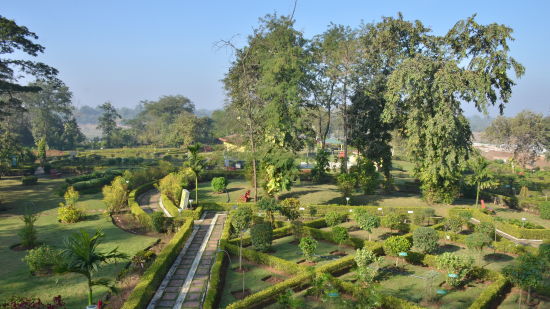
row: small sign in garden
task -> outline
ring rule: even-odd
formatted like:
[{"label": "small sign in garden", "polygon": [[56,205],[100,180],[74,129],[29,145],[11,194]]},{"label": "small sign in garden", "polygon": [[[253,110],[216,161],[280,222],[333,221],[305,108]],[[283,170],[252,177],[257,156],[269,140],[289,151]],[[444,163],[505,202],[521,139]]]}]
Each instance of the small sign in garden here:
[{"label": "small sign in garden", "polygon": [[337,292],[329,292],[328,295],[330,297],[338,297],[339,295],[339,293]]},{"label": "small sign in garden", "polygon": [[399,256],[404,257],[408,256],[407,252],[399,252],[399,254],[398,252]]},{"label": "small sign in garden", "polygon": [[435,292],[440,295],[446,295],[447,293],[447,291],[443,289],[439,289]]},{"label": "small sign in garden", "polygon": [[453,278],[457,278],[458,276],[458,275],[453,273],[449,273],[448,276],[448,277]]}]

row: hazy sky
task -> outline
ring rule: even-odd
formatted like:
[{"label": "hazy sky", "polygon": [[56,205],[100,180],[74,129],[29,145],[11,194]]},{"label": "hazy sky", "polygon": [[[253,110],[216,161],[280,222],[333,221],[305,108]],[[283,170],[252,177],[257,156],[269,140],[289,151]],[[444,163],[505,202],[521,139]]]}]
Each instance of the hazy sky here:
[{"label": "hazy sky", "polygon": [[[231,59],[231,52],[213,47],[216,41],[239,35],[235,41],[242,46],[246,37],[258,23],[258,18],[268,13],[290,14],[294,2],[290,0],[272,1],[160,1],[53,1],[2,0],[0,14],[26,26],[40,37],[39,42],[47,48],[39,60],[59,69],[61,77],[74,93],[74,100],[77,105],[97,105],[109,100],[117,106],[133,106],[141,100],[154,100],[163,95],[181,94],[190,98],[198,108],[213,109],[221,107],[225,102],[221,81]],[[299,0],[295,13],[296,25],[308,38],[324,31],[330,22],[353,26],[366,22],[379,21],[381,16],[395,16],[400,10],[408,20],[418,19],[438,34],[444,33],[457,21],[477,12],[479,23],[503,23],[513,28],[515,40],[511,45],[511,54],[526,67],[526,74],[517,82],[512,99],[505,112],[509,116],[525,108],[550,115],[550,105],[545,93],[550,86],[550,65],[548,59],[550,48],[548,16],[550,12],[550,1],[487,1],[483,0],[469,1],[344,1]],[[474,113],[472,107],[465,107],[467,115]]]}]

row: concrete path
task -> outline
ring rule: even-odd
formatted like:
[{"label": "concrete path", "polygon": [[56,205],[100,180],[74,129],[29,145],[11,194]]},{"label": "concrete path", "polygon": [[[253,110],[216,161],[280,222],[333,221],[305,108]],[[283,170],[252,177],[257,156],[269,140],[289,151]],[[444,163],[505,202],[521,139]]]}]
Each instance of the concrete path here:
[{"label": "concrete path", "polygon": [[163,281],[150,303],[147,309],[162,309],[201,308],[208,284],[210,270],[215,258],[218,242],[221,236],[226,217],[223,213],[206,212],[203,220],[199,220],[195,221],[195,227],[193,232]]},{"label": "concrete path", "polygon": [[160,192],[155,188],[144,193],[137,198],[137,201],[140,206],[145,212],[150,214],[151,213],[155,211],[162,211],[159,206],[160,194]]}]

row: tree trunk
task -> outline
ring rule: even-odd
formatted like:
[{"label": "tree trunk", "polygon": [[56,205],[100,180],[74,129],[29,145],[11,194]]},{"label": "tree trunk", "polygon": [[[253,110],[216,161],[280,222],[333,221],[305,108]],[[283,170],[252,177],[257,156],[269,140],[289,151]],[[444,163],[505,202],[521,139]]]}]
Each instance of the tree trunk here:
[{"label": "tree trunk", "polygon": [[92,284],[91,279],[92,278],[88,277],[88,305],[92,305]]},{"label": "tree trunk", "polygon": [[242,233],[241,231],[240,240],[239,261],[239,270],[243,271],[242,270]]},{"label": "tree trunk", "polygon": [[348,171],[347,167],[348,157],[348,132],[347,101],[347,87],[346,83],[344,83],[343,88],[343,123],[344,139],[343,144],[344,142],[344,159],[342,163],[344,164],[343,170],[347,173]]},{"label": "tree trunk", "polygon": [[198,176],[199,175],[195,174],[195,205],[198,205]]},{"label": "tree trunk", "polygon": [[530,302],[531,291],[531,287],[528,287],[527,301],[526,302],[527,306],[529,306]]},{"label": "tree trunk", "polygon": [[479,198],[480,188],[480,183],[477,184],[476,197],[476,201],[475,206],[477,209],[478,205]]}]

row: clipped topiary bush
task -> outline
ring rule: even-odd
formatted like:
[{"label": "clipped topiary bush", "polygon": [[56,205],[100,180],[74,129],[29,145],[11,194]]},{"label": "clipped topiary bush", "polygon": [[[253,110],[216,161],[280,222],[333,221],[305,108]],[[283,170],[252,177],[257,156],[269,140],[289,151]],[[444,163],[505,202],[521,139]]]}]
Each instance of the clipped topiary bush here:
[{"label": "clipped topiary bush", "polygon": [[342,223],[346,216],[334,211],[330,211],[325,214],[325,220],[328,226],[335,226],[341,223]]},{"label": "clipped topiary bush", "polygon": [[414,247],[421,251],[423,253],[430,253],[436,250],[438,246],[438,241],[439,239],[438,234],[435,229],[428,227],[420,227],[415,229],[413,233],[413,239]]},{"label": "clipped topiary bush", "polygon": [[154,231],[160,233],[164,233],[166,232],[165,221],[165,217],[163,213],[164,212],[156,211],[151,214],[151,216],[152,226]]},{"label": "clipped topiary bush", "polygon": [[57,270],[59,270],[63,267],[61,263],[62,263],[61,251],[57,249],[54,249],[48,246],[41,246],[36,248],[29,251],[22,261],[26,263],[31,273],[36,275],[43,274],[47,274]]},{"label": "clipped topiary bush", "polygon": [[251,239],[252,244],[255,249],[259,251],[264,252],[271,248],[273,237],[273,230],[270,224],[266,223],[261,223],[253,225],[250,231]]},{"label": "clipped topiary bush", "polygon": [[214,177],[211,182],[212,189],[217,193],[221,193],[225,192],[227,188],[228,182],[225,177]]}]

